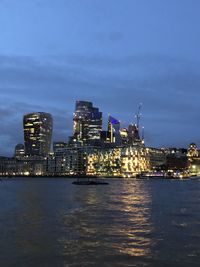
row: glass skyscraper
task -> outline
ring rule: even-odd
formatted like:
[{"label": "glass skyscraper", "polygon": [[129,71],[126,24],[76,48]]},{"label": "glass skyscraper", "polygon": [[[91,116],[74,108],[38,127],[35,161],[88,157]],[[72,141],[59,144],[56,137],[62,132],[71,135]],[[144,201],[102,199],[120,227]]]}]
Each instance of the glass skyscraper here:
[{"label": "glass skyscraper", "polygon": [[92,102],[84,101],[76,101],[76,105],[73,119],[74,125],[73,129],[74,131],[74,140],[75,140],[82,143],[83,144],[95,144],[99,139],[100,141],[100,134],[102,130],[102,112],[100,112],[98,108],[94,107],[93,106]]},{"label": "glass skyscraper", "polygon": [[108,139],[109,143],[116,143],[114,144],[119,145],[121,144],[120,127],[120,121],[111,116],[109,116],[108,121]]},{"label": "glass skyscraper", "polygon": [[136,124],[132,124],[128,126],[128,143],[131,145],[138,143],[142,143],[140,142],[142,141],[140,137],[139,130],[138,126]]},{"label": "glass skyscraper", "polygon": [[25,115],[23,120],[24,132],[25,154],[29,156],[46,156],[50,152],[51,146],[52,133],[53,125],[53,120],[51,114],[42,112],[38,112],[36,113],[32,113]]}]

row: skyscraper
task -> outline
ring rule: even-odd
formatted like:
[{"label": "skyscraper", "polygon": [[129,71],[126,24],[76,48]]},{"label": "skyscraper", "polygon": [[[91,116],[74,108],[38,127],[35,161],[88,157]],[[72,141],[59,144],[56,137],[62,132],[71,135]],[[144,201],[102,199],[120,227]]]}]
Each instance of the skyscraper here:
[{"label": "skyscraper", "polygon": [[31,156],[45,156],[50,152],[52,135],[53,121],[51,114],[42,112],[38,112],[36,113],[32,113],[25,115],[23,120],[24,130],[25,153],[26,155]]},{"label": "skyscraper", "polygon": [[126,128],[122,128],[120,129],[120,133],[121,141],[122,145],[127,145],[128,143],[128,129]]},{"label": "skyscraper", "polygon": [[81,142],[83,144],[93,144],[99,140],[100,140],[100,134],[102,130],[102,112],[100,112],[98,108],[94,107],[93,106],[92,102],[82,101],[76,101],[76,106],[73,119],[74,123],[74,140]]},{"label": "skyscraper", "polygon": [[130,124],[128,127],[128,143],[131,145],[138,143],[142,143],[140,142],[142,141],[140,137],[139,130],[138,126],[135,124]]},{"label": "skyscraper", "polygon": [[120,127],[120,121],[116,119],[111,116],[109,116],[108,121],[108,139],[109,143],[116,143],[114,144],[119,145],[121,144]]}]

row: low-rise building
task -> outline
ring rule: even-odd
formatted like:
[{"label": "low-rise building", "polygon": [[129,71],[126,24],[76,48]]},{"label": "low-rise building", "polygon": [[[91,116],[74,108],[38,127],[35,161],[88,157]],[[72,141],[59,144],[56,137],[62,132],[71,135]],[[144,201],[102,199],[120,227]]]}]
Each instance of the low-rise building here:
[{"label": "low-rise building", "polygon": [[45,171],[44,167],[45,159],[40,157],[29,157],[25,156],[25,157],[19,159],[17,158],[1,157],[0,160],[0,175],[5,176],[38,176],[45,175]]},{"label": "low-rise building", "polygon": [[50,154],[46,159],[46,165],[45,169],[47,175],[56,175],[60,176],[71,175],[86,175],[87,159],[87,155],[96,148],[89,146],[81,146],[79,147],[66,147],[60,148],[55,151],[55,153]]},{"label": "low-rise building", "polygon": [[136,146],[128,146],[115,148],[103,149],[99,149],[89,154],[87,158],[87,175],[95,176],[118,177],[134,177],[144,171],[148,171],[150,167],[148,153],[147,149],[143,146],[139,146],[135,145]]},{"label": "low-rise building", "polygon": [[166,164],[166,153],[164,149],[148,147],[147,150],[149,155],[150,165],[150,169],[153,170],[159,170],[163,168]]}]

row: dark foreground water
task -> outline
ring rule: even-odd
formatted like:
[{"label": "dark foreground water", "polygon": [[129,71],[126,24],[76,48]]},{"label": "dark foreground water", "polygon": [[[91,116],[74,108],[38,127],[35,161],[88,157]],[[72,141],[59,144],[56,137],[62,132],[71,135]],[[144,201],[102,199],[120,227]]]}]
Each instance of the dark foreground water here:
[{"label": "dark foreground water", "polygon": [[113,179],[108,186],[77,186],[70,183],[74,180],[57,178],[53,179],[36,179],[28,178],[5,180],[0,182],[0,267],[10,266],[21,267],[61,267],[120,266],[150,266],[154,267],[163,266],[178,266],[183,267],[200,266],[200,181],[187,181],[159,180],[155,181],[145,180],[141,181]]}]

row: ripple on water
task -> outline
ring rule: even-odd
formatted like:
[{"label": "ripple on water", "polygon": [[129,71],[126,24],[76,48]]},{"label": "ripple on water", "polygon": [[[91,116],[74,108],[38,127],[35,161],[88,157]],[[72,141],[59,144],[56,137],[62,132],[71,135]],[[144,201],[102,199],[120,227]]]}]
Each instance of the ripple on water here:
[{"label": "ripple on water", "polygon": [[200,197],[200,185],[189,181],[182,183],[178,181],[144,181],[115,179],[110,181],[110,185],[106,187],[77,187],[71,185],[71,181],[62,179],[54,179],[24,181],[14,180],[6,185],[13,194],[6,194],[5,189],[0,187],[0,201],[5,204],[0,206],[0,266],[39,266],[46,267],[63,266],[68,267],[97,266],[121,266],[148,266],[152,267],[167,266],[180,267],[197,266],[200,261],[199,248],[200,226],[200,215],[199,211]]}]

